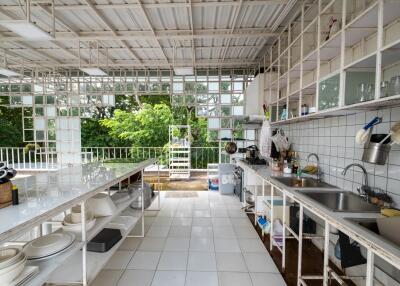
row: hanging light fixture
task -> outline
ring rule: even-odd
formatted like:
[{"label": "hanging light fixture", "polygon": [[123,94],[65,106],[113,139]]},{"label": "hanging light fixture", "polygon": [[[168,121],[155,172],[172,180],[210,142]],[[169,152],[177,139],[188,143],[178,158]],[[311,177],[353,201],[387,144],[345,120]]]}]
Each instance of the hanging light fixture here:
[{"label": "hanging light fixture", "polygon": [[47,32],[43,30],[39,27],[33,23],[25,20],[2,20],[4,21],[0,21],[0,25],[17,34],[23,38],[29,40],[53,40],[53,37]]}]

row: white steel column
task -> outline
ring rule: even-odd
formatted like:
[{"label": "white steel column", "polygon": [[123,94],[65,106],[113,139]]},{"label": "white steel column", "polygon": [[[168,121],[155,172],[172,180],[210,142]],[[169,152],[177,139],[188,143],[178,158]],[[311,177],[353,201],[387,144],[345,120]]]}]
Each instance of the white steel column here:
[{"label": "white steel column", "polygon": [[302,246],[303,240],[303,206],[304,205],[300,204],[299,211],[299,232],[298,237],[299,235],[298,246],[298,268],[297,279],[298,277],[297,285],[300,286],[302,278],[301,279],[302,273],[302,250],[303,244]]},{"label": "white steel column", "polygon": [[328,271],[329,263],[329,250],[330,240],[329,242],[330,236],[330,226],[328,222],[329,221],[325,221],[324,240],[324,249],[323,268],[323,286],[328,286],[329,278],[329,269]]},{"label": "white steel column", "polygon": [[82,221],[81,235],[83,244],[82,249],[82,282],[83,286],[87,286],[88,285],[87,276],[87,246],[86,227],[86,213],[85,209],[86,203],[82,201],[81,208],[81,223]]},{"label": "white steel column", "polygon": [[367,258],[366,277],[366,286],[373,286],[374,284],[374,258],[375,260],[374,253],[370,250],[372,249],[368,249],[367,252]]},{"label": "white steel column", "polygon": [[375,88],[375,99],[378,99],[380,96],[380,87],[382,76],[382,58],[383,36],[383,27],[384,5],[384,1],[382,0],[378,0],[378,13],[377,34],[377,44],[376,63],[376,67]]}]

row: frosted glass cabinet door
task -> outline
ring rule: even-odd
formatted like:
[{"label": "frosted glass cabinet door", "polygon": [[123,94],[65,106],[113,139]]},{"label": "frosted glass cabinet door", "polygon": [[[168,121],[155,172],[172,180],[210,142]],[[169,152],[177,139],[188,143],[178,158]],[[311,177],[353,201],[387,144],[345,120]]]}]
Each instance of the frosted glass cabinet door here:
[{"label": "frosted glass cabinet door", "polygon": [[323,110],[333,108],[338,106],[339,100],[339,94],[340,78],[339,74],[338,74],[320,82],[319,85],[319,98],[318,102],[319,110]]},{"label": "frosted glass cabinet door", "polygon": [[374,99],[375,91],[375,72],[367,72],[363,71],[359,72],[359,71],[355,72],[355,71],[350,72],[348,71],[345,76],[346,76],[345,95],[345,104],[349,105],[361,102],[372,100]]}]

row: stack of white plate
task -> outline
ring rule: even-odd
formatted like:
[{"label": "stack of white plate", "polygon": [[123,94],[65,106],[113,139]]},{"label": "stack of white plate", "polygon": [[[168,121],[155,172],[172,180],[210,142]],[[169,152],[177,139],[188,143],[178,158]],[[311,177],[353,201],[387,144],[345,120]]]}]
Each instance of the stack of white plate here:
[{"label": "stack of white plate", "polygon": [[[64,230],[70,232],[76,233],[80,233],[82,230],[82,224],[79,219],[78,223],[77,220],[73,219],[73,215],[76,213],[72,213],[67,215],[66,215],[62,223],[63,227]],[[86,231],[90,230],[95,224],[96,220],[92,214],[87,212],[86,217]]]},{"label": "stack of white plate", "polygon": [[29,260],[35,260],[53,257],[54,256],[62,252],[67,249],[72,245],[75,240],[75,236],[73,233],[61,232],[55,232],[38,238],[28,243],[24,246],[24,251],[26,255]]},{"label": "stack of white plate", "polygon": [[12,247],[6,247],[4,248],[0,248],[0,285],[6,285],[10,283],[19,276],[24,269],[26,262],[27,258],[25,254],[23,253],[21,249]]}]

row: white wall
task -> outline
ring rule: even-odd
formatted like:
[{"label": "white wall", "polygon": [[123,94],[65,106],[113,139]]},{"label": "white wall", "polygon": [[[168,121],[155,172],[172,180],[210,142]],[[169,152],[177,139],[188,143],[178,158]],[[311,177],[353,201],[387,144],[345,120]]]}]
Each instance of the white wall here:
[{"label": "white wall", "polygon": [[400,208],[400,146],[394,145],[389,155],[388,162],[383,166],[361,162],[363,147],[355,144],[355,134],[360,129],[375,116],[382,116],[384,122],[374,128],[374,133],[388,133],[392,125],[396,122],[400,121],[400,107],[395,108],[387,108],[374,111],[364,111],[351,115],[334,117],[323,119],[317,119],[304,122],[288,124],[282,126],[289,139],[293,144],[293,149],[300,152],[301,166],[305,166],[307,157],[309,153],[313,152],[319,155],[324,176],[323,180],[346,190],[355,191],[357,187],[361,185],[363,181],[363,176],[361,170],[357,169],[350,169],[344,178],[341,173],[344,167],[351,163],[359,163],[365,166],[369,175],[368,179],[371,186],[387,190],[394,200],[396,207]]}]

